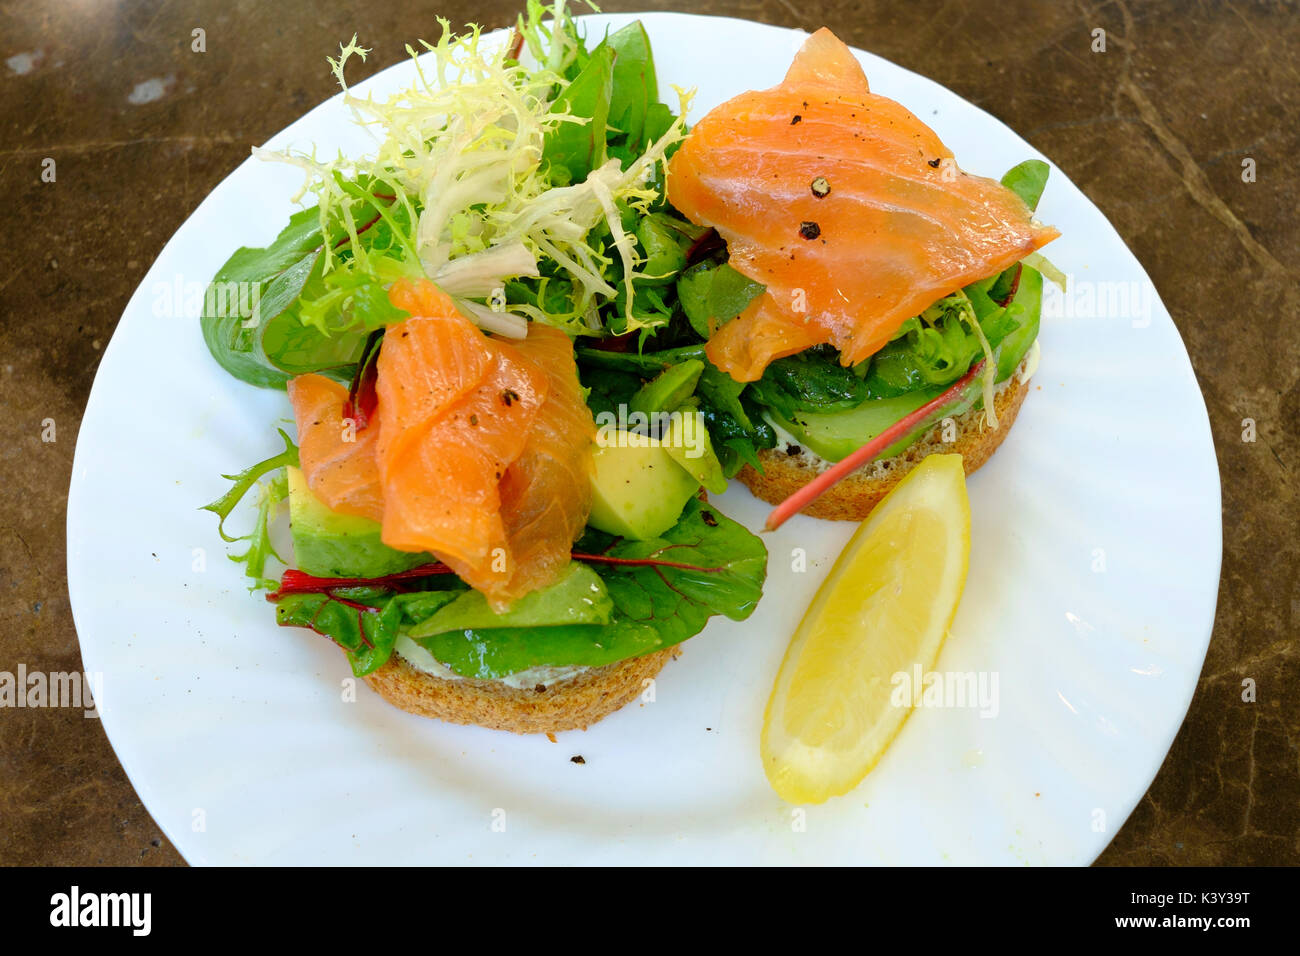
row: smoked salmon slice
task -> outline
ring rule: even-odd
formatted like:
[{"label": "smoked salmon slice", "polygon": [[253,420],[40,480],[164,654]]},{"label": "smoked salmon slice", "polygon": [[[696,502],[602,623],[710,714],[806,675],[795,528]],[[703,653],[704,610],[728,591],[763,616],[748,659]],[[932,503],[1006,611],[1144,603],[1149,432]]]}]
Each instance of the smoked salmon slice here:
[{"label": "smoked salmon slice", "polygon": [[549,387],[545,373],[512,347],[488,337],[456,310],[433,302],[434,308],[422,308],[405,321],[388,327],[378,360],[377,389],[381,425],[377,451],[385,502],[382,536],[383,543],[400,550],[433,552],[468,583],[486,593],[505,586],[511,572],[499,487],[508,466],[522,454]]},{"label": "smoked salmon slice", "polygon": [[591,504],[590,468],[596,426],[582,395],[571,341],[562,331],[533,324],[526,339],[510,340],[483,334],[433,282],[398,281],[389,292],[390,301],[411,316],[387,328],[377,361],[375,414],[369,426],[357,432],[342,416],[348,389],[320,375],[299,376],[288,384],[299,432],[300,460],[310,488],[331,508],[381,521],[383,543],[399,550],[432,553],[500,611],[522,595],[552,583],[569,563],[572,544],[585,527]]},{"label": "smoked salmon slice", "polygon": [[555,579],[569,563],[572,543],[583,532],[592,504],[591,474],[596,427],[590,410],[583,398],[572,343],[562,331],[533,323],[526,338],[515,345],[519,351],[546,371],[549,392],[520,457],[507,468],[501,483],[502,506],[513,567],[512,577],[499,594],[510,601]]},{"label": "smoked salmon slice", "polygon": [[341,513],[363,516],[378,521],[384,517],[384,500],[376,459],[377,430],[373,425],[358,432],[354,422],[346,421],[342,412],[349,393],[346,387],[321,375],[309,374],[296,377],[289,382],[287,388],[297,426],[300,464],[309,487],[330,508]]},{"label": "smoked salmon slice", "polygon": [[996,181],[963,173],[936,134],[899,103],[870,92],[865,74],[849,48],[823,27],[805,42],[780,86],[736,96],[705,115],[670,161],[667,185],[670,202],[694,223],[711,226],[727,241],[732,267],[768,288],[742,314],[719,329],[705,346],[708,358],[738,381],[755,381],[772,360],[826,342],[838,349],[845,366],[862,361],[886,344],[900,325],[944,296],[976,280],[996,274],[1060,235],[1056,229],[1038,224],[1020,198]]}]

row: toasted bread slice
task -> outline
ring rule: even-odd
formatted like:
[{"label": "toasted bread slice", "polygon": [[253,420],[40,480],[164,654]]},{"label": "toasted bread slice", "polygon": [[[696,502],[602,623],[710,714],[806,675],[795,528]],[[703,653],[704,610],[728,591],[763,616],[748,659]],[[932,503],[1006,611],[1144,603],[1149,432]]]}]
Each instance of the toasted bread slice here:
[{"label": "toasted bread slice", "polygon": [[511,687],[500,681],[468,679],[450,680],[437,677],[415,668],[395,653],[384,666],[365,678],[372,688],[391,704],[410,713],[454,723],[471,724],[518,733],[549,733],[586,728],[639,696],[665,664],[681,652],[676,646],[595,668],[563,681],[524,689]]},{"label": "toasted bread slice", "polygon": [[[863,521],[875,506],[907,473],[929,454],[962,454],[966,475],[971,474],[985,463],[1006,437],[1028,392],[1027,360],[1009,377],[996,387],[994,403],[998,422],[997,428],[986,428],[982,409],[973,409],[954,419],[957,431],[955,442],[942,441],[942,423],[938,424],[925,436],[896,456],[871,462],[850,474],[802,510],[802,514],[825,519]],[[758,456],[764,469],[763,473],[747,464],[737,476],[758,498],[777,505],[810,481],[826,467],[822,461],[804,452],[792,455],[783,447],[760,450]]]}]

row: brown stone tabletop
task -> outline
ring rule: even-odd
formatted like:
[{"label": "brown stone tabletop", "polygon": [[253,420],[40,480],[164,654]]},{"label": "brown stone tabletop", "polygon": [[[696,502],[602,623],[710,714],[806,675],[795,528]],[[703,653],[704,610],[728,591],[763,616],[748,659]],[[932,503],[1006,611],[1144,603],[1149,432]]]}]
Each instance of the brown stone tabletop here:
[{"label": "brown stone tabletop", "polygon": [[[606,3],[606,10],[687,9],[810,29],[827,24],[846,41],[930,77],[1001,119],[1050,157],[1104,212],[1149,272],[1185,341],[1206,400],[1223,481],[1224,567],[1212,642],[1191,710],[1148,794],[1099,860],[1104,864],[1283,864],[1300,862],[1300,505],[1300,176],[1300,17],[1292,3],[1078,2],[908,0],[707,0],[694,4]],[[125,304],[165,243],[205,196],[259,144],[335,91],[324,57],[358,30],[373,51],[366,73],[400,60],[405,42],[436,33],[435,15],[497,27],[511,20],[521,0],[374,2],[15,2],[0,3],[0,227],[6,253],[0,273],[0,481],[0,670],[76,671],[81,661],[65,581],[65,506],[78,425],[100,357]],[[0,864],[181,864],[128,781],[99,724],[74,709],[0,709]],[[1242,700],[1246,680],[1254,681],[1255,701]],[[194,31],[202,29],[205,52],[194,52]],[[55,182],[42,181],[48,160],[54,160]],[[1106,51],[1095,51],[1097,30],[1105,30]],[[52,418],[56,441],[41,440]]]}]

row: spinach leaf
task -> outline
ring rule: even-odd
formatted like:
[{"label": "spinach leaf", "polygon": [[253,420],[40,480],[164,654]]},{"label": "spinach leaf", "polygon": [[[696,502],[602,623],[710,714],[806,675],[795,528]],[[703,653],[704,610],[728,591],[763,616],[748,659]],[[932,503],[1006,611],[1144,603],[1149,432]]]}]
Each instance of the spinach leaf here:
[{"label": "spinach leaf", "polygon": [[[333,269],[325,274],[326,247],[314,208],[297,212],[277,239],[266,249],[239,248],[213,279],[205,296],[201,325],[206,345],[219,364],[238,379],[257,386],[283,388],[294,375],[321,371],[345,379],[360,358],[369,332],[407,316],[388,302],[385,283],[359,266],[356,253],[364,255],[367,269],[384,262],[390,270],[402,270],[401,261],[378,249],[358,250],[346,235],[337,241],[351,243],[336,257]],[[383,243],[392,231],[383,224],[364,233],[366,243]],[[359,201],[358,209],[379,208],[371,198]],[[359,187],[349,183],[349,194]]]},{"label": "spinach leaf", "polygon": [[1010,170],[1002,177],[1002,184],[1017,194],[1031,210],[1035,210],[1043,192],[1050,172],[1050,167],[1042,161],[1033,159],[1022,162]]},{"label": "spinach leaf", "polygon": [[642,267],[645,277],[639,280],[638,285],[667,285],[672,283],[686,266],[687,253],[700,232],[698,228],[664,212],[654,212],[640,219],[635,228],[635,234],[646,261]]},{"label": "spinach leaf", "polygon": [[593,415],[597,417],[607,413],[617,418],[619,405],[629,406],[633,397],[642,385],[642,379],[636,372],[590,365],[579,365],[579,373],[581,384],[588,390],[587,403]]},{"label": "spinach leaf", "polygon": [[583,181],[591,171],[605,161],[607,130],[613,78],[614,50],[603,42],[592,53],[581,71],[552,104],[551,113],[567,113],[590,121],[586,122],[559,122],[547,133],[543,145],[543,160],[550,164],[550,178],[553,184],[560,186]]},{"label": "spinach leaf", "polygon": [[631,156],[639,156],[648,142],[646,127],[649,110],[659,103],[658,86],[650,41],[641,22],[635,21],[609,35],[605,42],[615,55],[608,115],[609,126],[619,131],[623,143]]},{"label": "spinach leaf", "polygon": [[215,360],[236,378],[257,386],[283,388],[291,376],[272,363],[261,346],[261,337],[269,326],[282,321],[317,267],[324,242],[315,207],[297,212],[271,245],[263,249],[244,247],[238,249],[218,272],[206,291],[200,326],[206,343]]},{"label": "spinach leaf", "polygon": [[[592,564],[606,585],[614,606],[607,625],[567,625],[539,628],[468,628],[419,639],[419,643],[455,672],[470,678],[497,678],[538,666],[599,666],[672,646],[700,632],[713,614],[723,614],[734,620],[747,619],[759,600],[766,569],[766,548],[756,536],[706,504],[692,498],[678,524],[661,538],[643,542],[621,541],[606,550],[603,556],[641,564]],[[590,546],[590,537],[579,545]]]},{"label": "spinach leaf", "polygon": [[653,377],[666,368],[687,360],[705,360],[703,344],[650,352],[619,352],[579,347],[576,351],[578,364],[635,372],[647,377]]},{"label": "spinach leaf", "polygon": [[701,337],[708,338],[716,328],[743,312],[753,300],[765,290],[765,286],[746,277],[726,263],[716,263],[707,261],[692,266],[685,270],[677,284],[678,296],[684,311],[692,326]]},{"label": "spinach leaf", "polygon": [[840,365],[838,353],[831,348],[815,347],[795,355],[776,360],[769,365],[758,382],[754,383],[751,393],[757,401],[780,412],[785,418],[792,418],[797,411],[829,412],[854,408],[867,398],[868,386],[852,369]]},{"label": "spinach leaf", "polygon": [[704,402],[712,406],[719,412],[729,416],[746,432],[753,431],[754,425],[740,398],[746,389],[746,384],[737,381],[711,363],[707,363],[696,388]]}]

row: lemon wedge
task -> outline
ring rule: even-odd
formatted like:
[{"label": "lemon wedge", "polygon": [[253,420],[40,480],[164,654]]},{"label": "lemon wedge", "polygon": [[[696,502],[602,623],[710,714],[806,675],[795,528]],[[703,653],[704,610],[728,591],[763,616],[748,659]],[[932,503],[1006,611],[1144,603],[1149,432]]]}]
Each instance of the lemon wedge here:
[{"label": "lemon wedge", "polygon": [[761,753],[766,775],[778,795],[794,804],[819,803],[852,790],[877,763],[909,715],[913,702],[894,704],[895,674],[912,674],[917,664],[925,674],[933,669],[962,594],[969,564],[970,514],[961,455],[929,455],[882,500],[851,538],[813,600],[790,643],[767,706],[761,738]]}]

